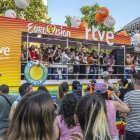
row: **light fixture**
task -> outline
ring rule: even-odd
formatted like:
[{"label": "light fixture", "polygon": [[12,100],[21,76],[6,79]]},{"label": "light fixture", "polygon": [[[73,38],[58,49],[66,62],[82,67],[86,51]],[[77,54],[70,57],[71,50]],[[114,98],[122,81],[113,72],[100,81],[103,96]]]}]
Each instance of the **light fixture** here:
[{"label": "light fixture", "polygon": [[38,34],[37,37],[40,38],[43,36],[40,34]]}]

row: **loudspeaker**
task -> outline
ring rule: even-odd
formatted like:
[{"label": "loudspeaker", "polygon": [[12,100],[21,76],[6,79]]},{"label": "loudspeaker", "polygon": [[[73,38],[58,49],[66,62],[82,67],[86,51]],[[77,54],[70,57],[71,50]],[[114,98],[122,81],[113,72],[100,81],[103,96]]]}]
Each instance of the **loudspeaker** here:
[{"label": "loudspeaker", "polygon": [[[112,51],[115,57],[116,63],[114,64],[119,66],[115,66],[114,69],[114,74],[121,74],[123,75],[118,75],[117,78],[121,78],[119,79],[124,78],[123,73],[124,75],[124,58],[125,60],[124,55],[124,48],[117,48],[119,49],[115,49]],[[130,53],[134,51],[134,47],[125,47],[125,54],[126,54]]]},{"label": "loudspeaker", "polygon": [[[115,62],[116,60],[115,65],[116,65],[118,66],[114,66],[114,73],[112,74],[116,74],[118,79],[119,77],[120,79],[125,77],[124,76],[123,73],[124,75],[124,49],[122,48],[120,49],[115,49],[111,52],[113,53],[115,57]],[[118,74],[123,74],[121,75],[117,75]]]}]

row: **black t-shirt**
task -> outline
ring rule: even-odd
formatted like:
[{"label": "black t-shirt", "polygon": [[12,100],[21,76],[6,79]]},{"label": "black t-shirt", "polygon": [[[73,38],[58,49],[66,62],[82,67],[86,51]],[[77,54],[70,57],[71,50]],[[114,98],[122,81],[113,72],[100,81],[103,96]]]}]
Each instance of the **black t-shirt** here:
[{"label": "black t-shirt", "polygon": [[100,57],[100,64],[103,64],[103,60],[104,61],[103,57]]}]

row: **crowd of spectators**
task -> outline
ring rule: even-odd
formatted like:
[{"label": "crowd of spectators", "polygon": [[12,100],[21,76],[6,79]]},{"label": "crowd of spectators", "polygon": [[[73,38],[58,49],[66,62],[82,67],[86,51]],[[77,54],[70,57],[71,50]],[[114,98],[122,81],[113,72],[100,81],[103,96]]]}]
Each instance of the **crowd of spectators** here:
[{"label": "crowd of spectators", "polygon": [[[90,49],[88,49],[85,47],[84,47],[79,43],[76,44],[78,45],[74,48],[68,48],[56,45],[50,46],[41,45],[39,48],[33,45],[30,46],[28,50],[26,46],[22,46],[22,53],[21,57],[22,63],[22,73],[24,73],[25,62],[30,61],[36,62],[37,61],[41,63],[45,63],[52,66],[52,67],[49,67],[49,74],[52,74],[52,76],[49,76],[48,79],[66,79],[66,76],[63,76],[63,74],[70,74],[69,79],[87,79],[98,78],[98,74],[101,74],[102,72],[107,70],[110,74],[112,74],[114,70],[113,67],[114,66],[116,61],[114,56],[112,52],[105,51],[105,50],[101,53],[99,55],[98,51]],[[52,64],[61,66],[63,68],[53,68],[53,67]],[[67,64],[68,65],[68,69],[67,70],[61,65],[65,65]],[[60,73],[62,74],[61,78],[59,77]],[[74,77],[73,75],[74,73]]]},{"label": "crowd of spectators", "polygon": [[[131,83],[126,79],[124,78],[118,81],[118,86],[114,87],[108,80],[109,74],[108,72],[103,72],[104,82],[100,83],[95,80],[90,81],[90,83],[84,91],[79,85],[81,85],[79,81],[73,81],[72,86],[72,91],[70,91],[69,84],[66,82],[61,83],[58,87],[58,93],[54,100],[53,100],[49,91],[46,87],[42,86],[38,87],[37,91],[33,91],[33,87],[28,83],[22,84],[19,88],[19,95],[17,98],[9,93],[9,89],[8,85],[1,85],[0,88],[0,140],[66,140],[140,140],[140,102],[139,104],[140,96],[140,73],[133,74]],[[118,119],[122,120],[127,124],[120,127],[117,126],[115,120],[119,120]],[[125,129],[125,137],[123,137]],[[86,91],[86,94],[83,92]]]}]

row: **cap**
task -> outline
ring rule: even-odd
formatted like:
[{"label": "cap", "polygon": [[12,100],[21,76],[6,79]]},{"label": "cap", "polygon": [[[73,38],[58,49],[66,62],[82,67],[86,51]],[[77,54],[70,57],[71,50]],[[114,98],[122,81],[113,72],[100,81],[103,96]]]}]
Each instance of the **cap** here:
[{"label": "cap", "polygon": [[97,92],[106,93],[107,89],[107,85],[104,83],[96,83],[94,87],[94,92]]},{"label": "cap", "polygon": [[133,76],[134,79],[139,79],[140,81],[140,73],[134,73]]},{"label": "cap", "polygon": [[95,83],[96,83],[96,80],[92,79],[91,81],[88,82]]},{"label": "cap", "polygon": [[104,71],[102,74],[102,77],[105,78],[109,76],[110,75],[108,71]]},{"label": "cap", "polygon": [[122,83],[123,83],[124,87],[127,83],[128,85],[128,80],[125,78],[124,78],[119,81]]}]

